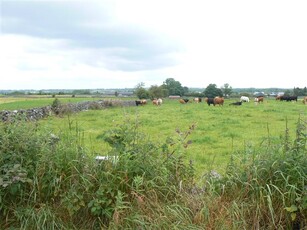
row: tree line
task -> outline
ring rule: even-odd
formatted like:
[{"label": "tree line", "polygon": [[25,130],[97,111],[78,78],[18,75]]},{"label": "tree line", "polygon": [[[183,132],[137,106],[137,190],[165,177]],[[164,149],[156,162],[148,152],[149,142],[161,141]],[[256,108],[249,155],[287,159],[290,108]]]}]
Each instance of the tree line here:
[{"label": "tree line", "polygon": [[135,96],[140,99],[144,99],[163,98],[173,95],[184,97],[209,97],[222,96],[226,97],[249,96],[253,96],[253,93],[257,91],[262,92],[266,95],[271,95],[272,91],[276,93],[283,91],[284,95],[291,96],[307,96],[307,89],[305,86],[304,88],[294,87],[293,90],[289,89],[271,88],[258,89],[254,88],[233,88],[227,83],[220,87],[215,84],[210,84],[206,87],[197,89],[184,86],[178,81],[173,78],[167,78],[162,85],[153,85],[148,88],[145,88],[145,84],[142,82],[136,85],[135,88],[128,89],[98,90],[83,89],[67,90],[40,90],[36,91],[22,90],[0,90],[0,94],[7,95],[54,95],[101,95],[112,95],[116,97],[120,96],[125,93],[125,95]]},{"label": "tree line", "polygon": [[[240,95],[248,96],[252,96],[256,89],[252,88],[240,90],[241,89],[233,89],[227,82],[220,88],[215,84],[210,84],[202,91],[195,91],[191,90],[187,87],[182,85],[179,81],[177,81],[173,78],[167,78],[162,85],[158,86],[159,85],[153,85],[147,89],[145,88],[145,84],[142,82],[138,84],[135,88],[134,93],[139,99],[143,99],[164,98],[173,95],[179,96],[181,97],[185,96],[190,97],[188,96],[197,97],[207,97],[211,98],[217,96],[230,97],[234,97]],[[287,89],[283,92],[285,95],[306,96],[307,94],[307,87],[301,89],[297,87],[292,90]],[[270,92],[281,90],[279,89],[270,89]],[[266,94],[269,95],[269,92]]]}]

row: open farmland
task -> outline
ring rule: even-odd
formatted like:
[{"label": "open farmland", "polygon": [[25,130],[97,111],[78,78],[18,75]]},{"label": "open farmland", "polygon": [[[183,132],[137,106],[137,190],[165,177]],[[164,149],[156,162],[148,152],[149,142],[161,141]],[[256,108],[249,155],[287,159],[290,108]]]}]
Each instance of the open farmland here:
[{"label": "open farmland", "polygon": [[[262,104],[246,103],[238,107],[230,106],[233,100],[226,100],[224,106],[209,106],[204,103],[193,103],[181,104],[176,100],[165,100],[161,106],[156,106],[150,103],[144,106],[115,107],[91,107],[95,109],[72,114],[67,110],[57,116],[51,116],[37,121],[40,125],[22,120],[18,122],[7,122],[0,126],[0,210],[0,229],[179,229],[221,229],[306,229],[306,207],[306,106],[299,102],[284,102],[266,99]],[[115,160],[98,161],[94,159],[96,155],[106,155],[111,152],[121,156]],[[26,101],[35,107],[46,99]],[[20,105],[17,101],[9,104],[16,109]],[[193,162],[196,170],[190,167],[189,160]],[[105,104],[116,105],[112,103],[107,99]],[[57,108],[69,108],[65,106]]]},{"label": "open farmland", "polygon": [[[30,96],[24,97],[26,96],[16,97],[0,97],[0,110],[9,110],[28,109],[38,107],[42,107],[44,106],[51,105],[55,98],[51,96],[38,96],[32,95],[34,96]],[[97,98],[88,97],[84,97],[60,96],[62,97],[57,96],[57,98],[62,101],[60,102],[67,103],[74,103],[86,100],[100,100]]]},{"label": "open farmland", "polygon": [[[192,160],[199,175],[209,170],[214,169],[222,174],[232,154],[244,150],[248,149],[252,151],[260,145],[266,145],[275,141],[279,141],[284,135],[287,128],[290,130],[290,136],[294,139],[297,121],[299,117],[306,119],[307,107],[300,100],[297,102],[287,102],[275,101],[275,99],[265,99],[263,104],[255,105],[254,102],[245,103],[241,106],[230,106],[229,104],[235,101],[234,99],[226,99],[224,106],[209,106],[203,102],[198,104],[194,103],[180,104],[178,100],[164,99],[162,106],[154,106],[149,102],[147,105],[135,107],[117,107],[101,110],[94,110],[86,111],[62,117],[50,117],[39,122],[45,127],[51,128],[55,132],[65,132],[69,125],[72,125],[80,130],[85,144],[91,151],[93,155],[104,155],[108,154],[109,146],[105,143],[101,137],[104,132],[113,128],[117,125],[126,122],[139,122],[139,131],[147,135],[152,140],[163,143],[167,137],[178,137],[178,130],[182,132],[188,131],[190,126],[195,125],[195,129],[192,131],[187,140],[191,140],[191,144],[187,146],[186,160]],[[27,98],[7,103],[0,103],[0,109],[11,109],[37,107],[51,104],[54,98],[32,99]],[[62,103],[86,100],[95,100],[95,98],[59,98]]]}]

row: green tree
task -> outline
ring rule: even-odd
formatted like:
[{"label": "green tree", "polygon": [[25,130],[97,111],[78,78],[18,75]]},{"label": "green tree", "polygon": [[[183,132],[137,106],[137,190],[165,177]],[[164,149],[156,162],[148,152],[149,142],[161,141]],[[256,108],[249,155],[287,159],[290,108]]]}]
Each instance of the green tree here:
[{"label": "green tree", "polygon": [[221,87],[222,92],[225,97],[230,96],[232,93],[232,87],[228,85],[230,84],[226,83]]},{"label": "green tree", "polygon": [[295,89],[294,87],[293,94],[296,96],[306,96],[307,95],[306,88],[307,87],[300,89],[302,88],[297,87]]},{"label": "green tree", "polygon": [[184,94],[184,89],[179,81],[177,81],[173,78],[167,78],[164,82],[163,84],[164,86],[168,91],[168,95],[176,95],[183,96]]},{"label": "green tree", "polygon": [[167,92],[168,92],[164,87],[155,85],[153,85],[149,88],[148,93],[149,91],[149,95],[151,99],[156,98],[162,98],[167,96]]},{"label": "green tree", "polygon": [[149,92],[144,88],[145,84],[142,82],[138,84],[137,85],[135,89],[135,92],[136,96],[140,99],[145,99],[149,98]]},{"label": "green tree", "polygon": [[289,90],[287,90],[284,92],[284,96],[290,96],[291,95],[291,91]]},{"label": "green tree", "polygon": [[189,88],[185,86],[183,87],[184,95],[187,95],[189,92]]},{"label": "green tree", "polygon": [[206,88],[203,93],[206,96],[204,97],[212,98],[218,96],[223,96],[223,93],[221,89],[217,88],[216,84],[209,84]]}]

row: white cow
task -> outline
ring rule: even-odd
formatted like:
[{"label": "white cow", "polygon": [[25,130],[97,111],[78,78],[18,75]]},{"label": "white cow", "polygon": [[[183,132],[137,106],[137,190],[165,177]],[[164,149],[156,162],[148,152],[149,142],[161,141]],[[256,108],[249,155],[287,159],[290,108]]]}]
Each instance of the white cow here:
[{"label": "white cow", "polygon": [[249,97],[245,96],[241,96],[240,101],[241,102],[249,102],[249,100],[250,102]]},{"label": "white cow", "polygon": [[153,102],[153,105],[157,105],[158,106],[162,105],[162,101],[163,102],[161,98],[157,99],[155,99],[151,102]]},{"label": "white cow", "polygon": [[161,98],[160,98],[158,99],[157,100],[157,105],[162,105],[162,101],[163,102]]}]

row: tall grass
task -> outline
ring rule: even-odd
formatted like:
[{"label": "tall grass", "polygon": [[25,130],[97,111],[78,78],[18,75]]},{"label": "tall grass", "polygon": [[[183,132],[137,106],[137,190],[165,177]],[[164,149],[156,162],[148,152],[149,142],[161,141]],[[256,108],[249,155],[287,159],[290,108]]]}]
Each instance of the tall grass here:
[{"label": "tall grass", "polygon": [[[193,177],[193,169],[191,165],[186,166],[182,159],[186,141],[183,137],[169,139],[161,145],[151,141],[143,134],[139,132],[137,120],[126,122],[102,134],[103,140],[110,144],[111,149],[108,155],[116,156],[115,161],[111,160],[100,162],[95,161],[88,150],[82,144],[82,134],[77,125],[70,121],[65,132],[56,135],[47,130],[39,129],[36,123],[28,123],[19,119],[13,123],[8,123],[0,126],[1,145],[0,150],[0,194],[1,208],[0,219],[1,227],[7,227],[12,226],[24,229],[102,228],[123,223],[134,223],[136,211],[148,208],[150,197],[154,197],[157,203],[172,203],[178,196],[178,184],[188,185]],[[80,222],[81,218],[89,220],[84,222]]]},{"label": "tall grass", "polygon": [[85,146],[83,132],[78,122],[68,119],[68,124],[59,133],[54,133],[37,123],[27,122],[20,119],[15,122],[0,125],[0,228],[37,229],[240,229],[301,229],[306,228],[307,210],[307,178],[306,121],[300,117],[297,123],[294,140],[291,136],[291,129],[286,128],[285,133],[277,138],[271,135],[268,128],[268,134],[259,147],[247,144],[243,151],[234,151],[223,176],[209,167],[201,181],[196,180],[194,165],[187,158],[187,148],[193,144],[189,138],[197,127],[193,124],[185,131],[177,129],[175,134],[158,143],[143,132],[138,117],[132,118],[127,116],[124,122],[115,122],[113,127],[99,134],[97,141],[109,144],[109,150],[104,154],[109,156],[109,160],[101,161],[94,160],[92,151]]},{"label": "tall grass", "polygon": [[297,226],[307,226],[307,163],[306,140],[306,121],[299,119],[297,125],[295,141],[291,142],[289,136],[289,131],[287,128],[284,135],[275,145],[268,140],[266,144],[255,150],[249,148],[242,152],[234,155],[227,168],[225,177],[219,185],[221,190],[222,197],[229,206],[229,212],[234,220],[234,227],[251,227],[254,229],[284,229],[295,228],[301,229]]}]

